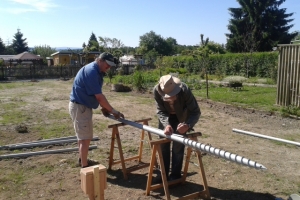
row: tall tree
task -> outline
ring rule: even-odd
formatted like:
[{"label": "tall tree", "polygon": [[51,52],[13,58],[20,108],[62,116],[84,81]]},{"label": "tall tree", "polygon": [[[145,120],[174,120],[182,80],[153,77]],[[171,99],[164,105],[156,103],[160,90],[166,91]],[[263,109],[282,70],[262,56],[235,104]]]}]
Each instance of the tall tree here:
[{"label": "tall tree", "polygon": [[286,0],[237,0],[241,7],[239,8],[229,8],[229,11],[232,18],[230,19],[228,27],[230,33],[226,34],[227,38],[227,50],[234,52],[268,51],[272,50],[272,46],[273,47],[280,43],[285,44],[289,43],[297,34],[297,32],[290,33],[288,32],[293,26],[293,24],[289,24],[295,19],[291,19],[293,13],[286,13],[286,8],[279,8],[280,6]]},{"label": "tall tree", "polygon": [[[167,40],[162,37],[161,35],[157,35],[154,31],[150,31],[150,32],[140,36],[139,49],[139,53],[144,54],[151,51],[151,55],[152,55],[156,54],[153,52],[157,52],[158,55],[161,55],[165,56],[173,54],[172,53],[172,49],[169,44],[175,43],[173,42],[175,41],[171,38],[167,39]],[[171,43],[168,42],[172,41],[171,42]]]},{"label": "tall tree", "polygon": [[99,45],[104,48],[104,50],[108,52],[113,53],[113,51],[117,50],[123,47],[124,47],[124,45],[121,40],[115,39],[117,38],[113,38],[103,37],[99,36]]},{"label": "tall tree", "polygon": [[88,48],[89,48],[95,44],[94,42],[97,42],[98,43],[97,39],[94,33],[92,32],[88,42],[88,46],[87,44]]},{"label": "tall tree", "polygon": [[3,55],[5,51],[5,46],[2,40],[2,38],[0,38],[0,55]]},{"label": "tall tree", "polygon": [[177,49],[178,45],[177,40],[171,37],[169,37],[165,39],[167,46],[166,50],[170,53],[167,54],[172,55],[173,55],[177,53]]},{"label": "tall tree", "polygon": [[23,39],[23,35],[20,31],[20,29],[17,29],[17,33],[14,36],[14,37],[13,41],[12,46],[14,50],[17,54],[22,53],[29,50],[28,45],[27,47],[27,42],[25,42],[27,38]]},{"label": "tall tree", "polygon": [[86,47],[85,41],[82,45],[82,48],[85,49]]},{"label": "tall tree", "polygon": [[48,45],[41,46],[41,45],[39,46],[35,46],[33,50],[32,51],[33,54],[38,55],[43,58],[43,62],[45,63],[47,62],[46,57],[48,57],[52,54],[56,52],[56,49],[54,48],[52,48]]},{"label": "tall tree", "polygon": [[209,40],[208,36],[204,41],[204,34],[200,34],[200,47],[204,47],[208,44]]}]

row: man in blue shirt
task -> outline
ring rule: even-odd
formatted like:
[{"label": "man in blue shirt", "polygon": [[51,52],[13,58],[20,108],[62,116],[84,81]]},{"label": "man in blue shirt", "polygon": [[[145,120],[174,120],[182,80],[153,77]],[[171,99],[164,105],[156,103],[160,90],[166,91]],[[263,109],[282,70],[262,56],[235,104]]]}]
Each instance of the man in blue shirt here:
[{"label": "man in blue shirt", "polygon": [[99,105],[102,107],[102,111],[105,115],[109,113],[113,114],[115,118],[125,118],[123,114],[113,108],[109,103],[105,96],[102,92],[103,78],[104,73],[112,67],[110,66],[115,66],[115,58],[109,53],[103,52],[100,56],[95,59],[95,61],[86,65],[79,70],[74,80],[72,90],[70,95],[69,110],[70,115],[72,119],[76,135],[78,140],[79,154],[79,162],[82,168],[87,167],[92,164],[88,162],[88,153],[90,142],[93,137],[93,126],[92,117],[93,113],[92,109],[97,109]]}]

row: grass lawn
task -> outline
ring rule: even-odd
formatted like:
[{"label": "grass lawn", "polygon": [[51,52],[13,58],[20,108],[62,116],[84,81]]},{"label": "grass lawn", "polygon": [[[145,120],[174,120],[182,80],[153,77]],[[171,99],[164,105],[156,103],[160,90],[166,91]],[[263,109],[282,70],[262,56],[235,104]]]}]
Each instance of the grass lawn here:
[{"label": "grass lawn", "polygon": [[[236,90],[231,88],[225,87],[218,87],[210,85],[208,92],[208,98],[214,101],[240,106],[248,108],[253,108],[261,110],[270,111],[280,111],[281,107],[276,105],[276,87],[263,87],[245,86],[240,90]],[[193,90],[194,95],[200,98],[206,98],[206,94],[207,94],[205,86],[200,90]]]}]

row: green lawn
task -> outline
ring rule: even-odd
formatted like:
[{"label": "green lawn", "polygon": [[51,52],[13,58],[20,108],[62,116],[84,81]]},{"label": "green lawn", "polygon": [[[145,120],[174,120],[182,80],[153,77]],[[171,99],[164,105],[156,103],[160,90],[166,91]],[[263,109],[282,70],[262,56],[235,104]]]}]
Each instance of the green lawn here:
[{"label": "green lawn", "polygon": [[[282,108],[276,105],[276,87],[263,87],[245,86],[240,90],[236,90],[231,88],[225,87],[219,87],[210,85],[208,92],[208,98],[214,101],[240,106],[248,108],[252,108],[269,111],[278,111]],[[200,98],[206,98],[206,88],[205,86],[198,90],[193,90],[194,95]]]}]

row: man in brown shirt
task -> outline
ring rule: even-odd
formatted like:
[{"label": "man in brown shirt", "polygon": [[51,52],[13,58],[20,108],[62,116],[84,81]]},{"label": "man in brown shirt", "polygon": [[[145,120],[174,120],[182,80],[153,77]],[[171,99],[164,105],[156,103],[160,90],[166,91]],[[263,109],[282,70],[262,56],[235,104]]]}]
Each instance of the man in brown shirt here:
[{"label": "man in brown shirt", "polygon": [[[169,135],[174,134],[185,135],[187,131],[191,130],[198,121],[200,117],[201,113],[199,106],[194,96],[188,86],[177,78],[173,76],[169,75],[165,75],[160,78],[159,83],[155,86],[153,90],[154,98],[156,102],[157,110],[157,114],[159,121],[159,129],[164,130],[164,134]],[[183,160],[184,152],[185,145],[181,143],[177,142],[173,142],[172,147],[172,160],[171,173],[169,177],[171,153],[170,149],[171,147],[171,142],[161,145],[163,157],[166,173],[168,180],[173,180],[181,178],[181,172]],[[155,182],[160,183],[161,179],[159,176]]]}]

